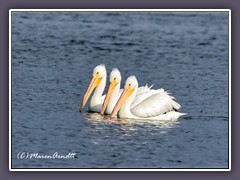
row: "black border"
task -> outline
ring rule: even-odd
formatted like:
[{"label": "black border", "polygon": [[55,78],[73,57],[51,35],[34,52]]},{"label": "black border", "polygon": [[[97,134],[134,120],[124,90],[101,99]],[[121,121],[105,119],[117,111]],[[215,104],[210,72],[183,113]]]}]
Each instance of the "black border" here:
[{"label": "black border", "polygon": [[[9,137],[9,143],[11,142],[11,154],[8,155],[11,156],[11,171],[18,170],[25,170],[25,171],[29,170],[44,171],[52,169],[53,171],[56,170],[62,170],[67,171],[76,170],[83,171],[84,169],[93,171],[96,170],[108,171],[108,169],[119,171],[126,169],[134,171],[135,170],[142,170],[144,171],[146,169],[156,171],[172,171],[191,170],[197,171],[200,170],[204,171],[208,171],[212,169],[214,171],[218,170],[222,170],[229,171],[230,163],[231,159],[230,155],[229,146],[230,142],[229,141],[229,136],[230,132],[229,131],[230,124],[229,113],[230,115],[229,99],[231,98],[229,92],[228,95],[228,168],[13,168],[12,165],[12,135],[13,135],[11,130],[11,141]],[[43,12],[41,13],[48,12],[84,12],[123,12],[121,13],[128,12],[137,12],[135,13],[142,12],[150,12],[150,11],[143,11],[145,10],[137,11],[132,11],[131,9],[128,11],[117,10],[115,11],[109,11],[104,9],[104,11],[99,11],[98,9],[94,9],[91,11],[86,11],[88,10],[83,11],[75,9],[71,9],[71,11],[68,11],[64,9],[62,11],[61,9],[54,11],[54,9],[50,11],[38,11],[36,8],[36,11],[32,11],[32,9],[24,11],[19,10],[14,8],[11,12],[11,23],[12,21],[12,12]],[[181,11],[181,9],[178,10],[180,11],[161,11],[161,9],[151,9],[151,13],[152,12],[204,12],[227,12],[228,14],[228,58],[231,51],[231,49],[229,49],[229,40],[231,37],[229,33],[229,30],[231,25],[231,21],[229,23],[229,19],[231,20],[231,9],[229,14],[229,10],[223,9],[223,11],[213,11],[206,9],[208,11],[194,11],[196,10],[192,9],[189,11]],[[229,67],[231,59],[228,59],[228,89],[230,84],[229,79]],[[11,37],[11,51],[12,49],[12,39]],[[11,67],[11,78],[12,76],[12,65]],[[11,62],[8,62],[12,64],[12,55],[11,57]],[[12,109],[11,111],[11,121],[12,119]],[[12,130],[12,121],[11,123],[11,128]],[[12,83],[11,85],[11,90],[12,88]],[[10,14],[10,9],[9,12]],[[11,101],[12,103],[12,98]],[[12,28],[12,24],[11,27]],[[11,30],[12,33],[12,29]]]}]

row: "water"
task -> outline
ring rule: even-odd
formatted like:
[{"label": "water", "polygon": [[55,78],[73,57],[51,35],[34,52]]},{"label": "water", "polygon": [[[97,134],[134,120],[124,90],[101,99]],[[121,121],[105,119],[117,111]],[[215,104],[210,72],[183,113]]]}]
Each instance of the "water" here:
[{"label": "water", "polygon": [[[228,168],[228,14],[224,12],[171,12],[100,12],[12,12],[12,168],[19,168]],[[136,120],[125,119],[121,120],[111,120],[108,116],[102,117],[98,114],[88,113],[86,107],[83,114],[79,114],[79,107],[91,77],[93,68],[101,63],[105,63],[108,73],[116,66],[121,71],[123,83],[129,75],[136,75],[140,85],[153,84],[156,89],[161,87],[170,92],[183,107],[179,110],[188,114],[175,121],[167,122]],[[17,159],[18,152],[38,153],[42,155],[51,155],[56,152],[62,155],[66,155],[70,152],[76,153],[76,157],[72,159]]]}]

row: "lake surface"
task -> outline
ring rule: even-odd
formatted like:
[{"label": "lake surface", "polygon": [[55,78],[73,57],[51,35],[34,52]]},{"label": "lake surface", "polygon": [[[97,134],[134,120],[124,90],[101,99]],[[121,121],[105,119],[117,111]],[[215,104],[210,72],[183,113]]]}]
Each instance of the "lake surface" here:
[{"label": "lake surface", "polygon": [[[228,62],[228,13],[223,12],[61,12],[12,12],[12,168],[19,168],[228,168]],[[140,86],[154,84],[154,88],[163,88],[172,94],[182,106],[180,111],[188,114],[175,121],[166,122],[158,121],[121,119],[123,120],[111,119],[107,116],[103,117],[96,113],[88,113],[85,106],[83,115],[79,113],[79,107],[92,75],[93,68],[102,63],[106,65],[108,74],[116,66],[122,73],[122,87],[128,75],[136,75]],[[70,159],[31,158],[25,159],[24,154],[38,153],[40,155],[52,155],[56,152],[61,155],[66,155],[70,152],[76,153],[75,158]],[[18,158],[20,153],[24,159]]]}]

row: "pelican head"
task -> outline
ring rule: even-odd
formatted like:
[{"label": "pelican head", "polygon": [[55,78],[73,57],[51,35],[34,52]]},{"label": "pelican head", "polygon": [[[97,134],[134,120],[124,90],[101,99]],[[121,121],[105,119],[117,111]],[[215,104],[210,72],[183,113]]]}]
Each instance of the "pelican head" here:
[{"label": "pelican head", "polygon": [[137,93],[136,92],[138,88],[138,82],[135,76],[131,76],[129,77],[128,77],[125,83],[124,89],[120,97],[113,110],[111,114],[111,118],[112,117],[116,116],[117,113],[130,97],[133,97],[133,93]]},{"label": "pelican head", "polygon": [[108,103],[110,98],[112,94],[114,89],[115,89],[118,84],[120,84],[121,80],[121,75],[120,71],[116,68],[115,68],[111,71],[110,76],[110,84],[105,98],[100,114],[103,115]]},{"label": "pelican head", "polygon": [[101,65],[96,66],[93,71],[92,79],[87,90],[85,94],[80,108],[80,112],[81,112],[89,98],[95,88],[98,87],[101,82],[104,78],[106,78],[107,75],[105,65],[101,64]]}]

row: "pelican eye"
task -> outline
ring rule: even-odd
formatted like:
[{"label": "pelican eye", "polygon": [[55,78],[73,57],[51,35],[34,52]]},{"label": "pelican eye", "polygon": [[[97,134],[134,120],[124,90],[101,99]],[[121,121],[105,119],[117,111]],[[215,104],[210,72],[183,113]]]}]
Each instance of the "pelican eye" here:
[{"label": "pelican eye", "polygon": [[116,77],[113,79],[116,80]]},{"label": "pelican eye", "polygon": [[131,85],[129,82],[128,86],[130,87]]}]

